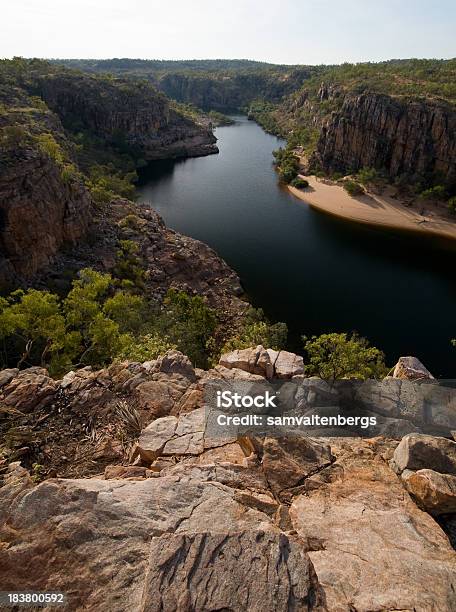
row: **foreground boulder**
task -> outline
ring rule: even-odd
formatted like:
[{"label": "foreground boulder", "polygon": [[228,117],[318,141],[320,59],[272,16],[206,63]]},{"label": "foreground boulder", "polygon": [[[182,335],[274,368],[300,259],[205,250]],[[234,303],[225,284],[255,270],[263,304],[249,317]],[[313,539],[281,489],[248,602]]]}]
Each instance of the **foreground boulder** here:
[{"label": "foreground boulder", "polygon": [[415,433],[405,436],[395,450],[393,460],[396,468],[401,472],[404,470],[419,470],[428,468],[441,473],[446,473],[456,475],[456,442],[445,438]]},{"label": "foreground boulder", "polygon": [[19,474],[0,490],[0,535],[2,550],[0,561],[0,582],[6,590],[61,590],[67,594],[68,609],[77,610],[145,611],[160,610],[290,610],[289,604],[298,610],[317,609],[322,597],[313,567],[299,538],[288,537],[275,526],[268,515],[236,500],[234,489],[203,478],[191,469],[186,475],[162,477],[141,481],[88,479],[82,480],[49,480],[34,488],[26,475]]},{"label": "foreground boulder", "polygon": [[434,377],[418,358],[411,356],[400,357],[394,369],[393,374],[394,378],[419,381],[420,380],[433,380]]},{"label": "foreground boulder", "polygon": [[442,474],[429,469],[423,469],[416,472],[408,471],[404,472],[402,477],[407,489],[420,506],[428,512],[434,515],[438,515],[450,513],[456,513],[456,476],[447,474]]},{"label": "foreground boulder", "polygon": [[290,511],[293,524],[298,534],[304,541],[321,585],[325,592],[327,610],[334,611],[413,610],[423,612],[450,612],[456,609],[456,554],[443,531],[429,515],[421,511],[405,492],[399,480],[382,459],[373,452],[373,445],[366,441],[346,440],[345,448],[335,463],[307,481],[307,492],[297,497],[293,502]]},{"label": "foreground boulder", "polygon": [[[151,541],[149,571],[146,577],[144,593],[141,604],[143,610],[154,612],[185,610],[247,610],[251,612],[262,612],[276,610],[319,610],[323,599],[313,567],[298,538],[275,533],[259,531],[221,534],[202,533],[189,535],[166,534]],[[172,572],[166,570],[171,566]]]}]

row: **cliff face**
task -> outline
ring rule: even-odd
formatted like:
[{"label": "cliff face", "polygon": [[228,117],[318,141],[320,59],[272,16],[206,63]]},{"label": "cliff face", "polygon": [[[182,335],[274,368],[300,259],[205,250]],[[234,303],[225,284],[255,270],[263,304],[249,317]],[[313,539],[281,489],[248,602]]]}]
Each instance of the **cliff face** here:
[{"label": "cliff face", "polygon": [[212,131],[176,111],[165,96],[146,83],[121,81],[83,75],[74,72],[53,70],[45,62],[4,62],[0,67],[0,286],[4,289],[14,287],[30,278],[51,262],[62,247],[75,245],[86,233],[93,212],[90,193],[77,166],[71,132],[85,130],[105,143],[130,152],[134,158],[152,159],[205,155],[218,151]]},{"label": "cliff face", "polygon": [[309,71],[305,69],[293,70],[288,73],[257,72],[224,74],[216,75],[193,75],[182,73],[173,73],[165,74],[155,80],[157,87],[168,96],[179,101],[193,104],[206,110],[215,110],[223,112],[238,111],[243,108],[249,106],[252,101],[262,99],[273,102],[277,102],[300,86],[309,75]]},{"label": "cliff face", "polygon": [[386,170],[392,178],[404,174],[411,177],[435,175],[443,175],[447,184],[454,184],[456,180],[456,113],[450,105],[429,101],[413,101],[407,102],[384,95],[374,94],[346,95],[340,111],[334,113],[323,123],[315,157],[326,171],[348,171],[357,170],[362,167],[373,167]]},{"label": "cliff face", "polygon": [[51,158],[32,148],[18,148],[14,153],[1,151],[0,161],[0,284],[12,283],[17,276],[27,278],[34,274],[38,269],[50,262],[58,250],[65,244],[71,245],[83,236],[88,226],[91,204],[90,196],[84,186],[76,180],[63,181],[60,170]]},{"label": "cliff face", "polygon": [[94,134],[109,141],[121,140],[140,151],[146,160],[167,158],[205,155],[218,152],[212,131],[181,115],[172,108],[166,98],[152,87],[142,82],[128,82],[111,81],[90,76],[63,73],[47,76],[38,81],[39,92],[46,103],[62,120],[64,124],[72,128],[82,127],[89,130]]}]

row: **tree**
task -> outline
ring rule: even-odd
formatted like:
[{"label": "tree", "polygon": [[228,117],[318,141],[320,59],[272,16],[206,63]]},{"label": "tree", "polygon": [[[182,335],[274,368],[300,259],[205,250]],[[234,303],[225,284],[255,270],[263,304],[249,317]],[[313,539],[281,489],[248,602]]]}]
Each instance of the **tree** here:
[{"label": "tree", "polygon": [[138,255],[139,251],[139,246],[135,241],[129,240],[121,240],[119,244],[119,249],[117,252],[116,264],[113,272],[117,278],[123,281],[124,286],[127,285],[131,286],[132,288],[143,289],[146,274],[142,258]]},{"label": "tree", "polygon": [[379,176],[377,170],[374,168],[365,167],[358,171],[356,176],[359,182],[364,185],[368,185],[369,183],[373,183],[378,180]]},{"label": "tree", "polygon": [[209,350],[208,343],[214,333],[217,322],[215,311],[210,308],[200,296],[192,296],[182,291],[170,289],[165,296],[162,314],[160,318],[160,335],[167,338],[189,357],[194,364],[199,367],[204,367],[208,364]]},{"label": "tree", "polygon": [[348,194],[352,196],[357,196],[362,195],[364,194],[364,190],[362,186],[358,183],[354,181],[351,180],[347,180],[343,182],[343,187]]},{"label": "tree", "polygon": [[44,367],[50,358],[65,347],[65,322],[57,296],[46,291],[41,291],[30,289],[26,292],[20,290],[13,292],[8,300],[2,299],[0,305],[1,312],[0,317],[0,336],[4,340],[10,336],[10,350],[18,354],[17,368],[23,365],[31,365],[37,362]]},{"label": "tree", "polygon": [[226,342],[222,349],[222,353],[229,352],[238,349],[243,349],[259,345],[276,350],[282,350],[286,345],[288,332],[287,325],[282,322],[271,324],[266,318],[262,309],[249,308],[244,318],[243,327]]},{"label": "tree", "polygon": [[378,348],[370,347],[367,340],[354,334],[349,336],[345,333],[330,333],[317,336],[312,336],[311,340],[303,336],[308,362],[305,367],[306,373],[310,375],[316,375],[324,379],[333,381],[342,378],[366,379],[371,378],[382,378],[388,373],[384,361],[384,355]]},{"label": "tree", "polygon": [[290,183],[291,186],[300,189],[308,188],[309,186],[309,182],[305,179],[299,178],[301,177],[295,177]]}]

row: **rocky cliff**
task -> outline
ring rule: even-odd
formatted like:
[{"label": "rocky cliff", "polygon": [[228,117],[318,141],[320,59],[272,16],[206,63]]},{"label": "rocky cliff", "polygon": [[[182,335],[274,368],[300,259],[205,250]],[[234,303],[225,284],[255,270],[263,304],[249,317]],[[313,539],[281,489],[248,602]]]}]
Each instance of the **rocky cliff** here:
[{"label": "rocky cliff", "polygon": [[453,186],[456,181],[456,113],[453,107],[443,102],[427,101],[408,101],[384,95],[366,93],[361,95],[345,95],[341,110],[332,113],[323,123],[316,151],[315,158],[327,172],[337,171],[348,172],[355,171],[363,167],[372,167],[386,171],[391,178],[406,174],[410,179],[435,176]]},{"label": "rocky cliff", "polygon": [[[414,610],[418,612],[452,612],[456,605],[456,554],[450,542],[456,528],[456,441],[415,432],[402,437],[397,433],[366,439],[357,437],[255,436],[215,440],[205,427],[205,390],[212,379],[263,386],[279,367],[284,391],[309,415],[317,409],[329,415],[337,400],[337,391],[322,380],[302,377],[302,358],[289,353],[278,354],[258,347],[224,356],[218,366],[209,371],[195,370],[185,355],[172,351],[152,362],[116,364],[95,373],[88,368],[70,373],[56,382],[42,368],[0,371],[3,439],[0,490],[0,580],[4,590],[62,590],[69,610],[156,611],[236,610],[240,612],[306,610],[337,612],[384,610]],[[392,378],[377,383],[376,410],[385,414],[382,426],[407,415],[430,385]],[[273,354],[275,371],[267,369]]]},{"label": "rocky cliff", "polygon": [[143,82],[111,80],[85,75],[58,73],[36,79],[38,91],[47,104],[62,120],[67,125],[76,129],[80,126],[94,134],[108,141],[124,141],[128,146],[138,149],[146,160],[205,155],[217,152],[216,139],[211,131],[180,114],[170,106],[169,100],[150,85]]},{"label": "rocky cliff", "polygon": [[[131,153],[131,162],[138,158],[149,160],[167,157],[204,155],[217,152],[216,139],[208,128],[200,125],[175,110],[165,96],[148,84],[134,83],[84,75],[71,71],[51,68],[46,62],[16,60],[0,62],[0,284],[2,289],[14,288],[44,270],[62,248],[67,252],[76,247],[91,226],[92,238],[103,214],[94,209],[87,178],[79,171],[73,133],[82,130],[96,140],[101,150],[114,146],[110,154]],[[92,159],[91,164],[104,162]]]},{"label": "rocky cliff", "polygon": [[0,156],[0,279],[12,282],[15,277],[29,277],[42,267],[50,263],[56,252],[65,245],[72,246],[85,234],[88,226],[91,202],[88,192],[79,181],[64,182],[61,177],[61,171],[49,157],[32,149],[17,149],[13,155]]},{"label": "rocky cliff", "polygon": [[292,68],[287,71],[259,70],[255,72],[219,74],[190,74],[173,72],[154,77],[154,81],[159,89],[168,96],[182,102],[190,103],[206,110],[215,110],[223,112],[238,112],[242,109],[248,108],[252,101],[259,99],[273,102],[277,102],[300,86],[311,73],[308,69],[303,68],[298,70]]}]

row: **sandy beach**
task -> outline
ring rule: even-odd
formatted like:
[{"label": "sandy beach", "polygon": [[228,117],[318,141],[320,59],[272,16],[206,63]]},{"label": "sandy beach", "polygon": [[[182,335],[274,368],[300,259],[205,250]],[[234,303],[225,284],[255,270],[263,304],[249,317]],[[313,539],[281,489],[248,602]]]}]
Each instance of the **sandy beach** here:
[{"label": "sandy beach", "polygon": [[352,197],[339,185],[327,182],[314,176],[304,176],[309,183],[309,188],[301,190],[288,186],[291,193],[309,205],[326,213],[352,221],[369,225],[439,236],[448,239],[456,239],[456,218],[454,222],[441,219],[427,211],[422,215],[417,211],[406,206],[396,199],[387,195],[378,195],[370,193],[362,196]]}]

